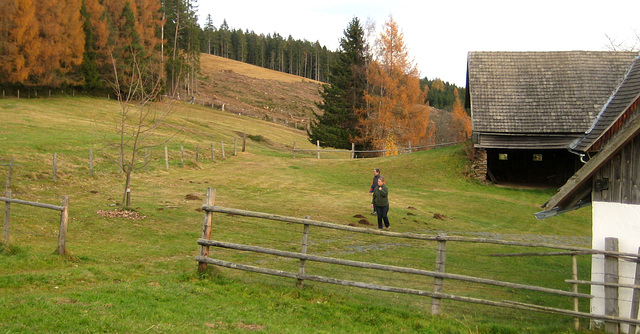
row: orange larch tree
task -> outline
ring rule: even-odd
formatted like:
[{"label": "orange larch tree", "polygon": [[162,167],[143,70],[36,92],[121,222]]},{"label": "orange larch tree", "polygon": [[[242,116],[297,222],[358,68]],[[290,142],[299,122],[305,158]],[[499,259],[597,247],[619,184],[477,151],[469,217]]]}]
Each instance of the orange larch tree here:
[{"label": "orange larch tree", "polygon": [[3,16],[0,25],[0,74],[8,83],[22,83],[27,81],[30,76],[34,73],[41,48],[40,38],[38,38],[39,30],[39,24],[34,0],[16,0],[14,1],[0,1],[0,12]]},{"label": "orange larch tree", "polygon": [[391,145],[391,141],[395,142],[393,146],[411,141],[413,146],[429,143],[432,132],[429,128],[429,107],[424,103],[427,93],[420,88],[419,73],[416,66],[408,57],[408,51],[404,43],[404,36],[391,16],[383,27],[383,31],[377,41],[377,49],[376,56],[369,66],[367,75],[370,88],[365,92],[366,108],[358,111],[360,121],[361,141],[370,141],[374,147],[381,149],[384,145]]},{"label": "orange larch tree", "polygon": [[85,37],[82,27],[83,23],[80,12],[81,0],[67,0],[62,2],[54,0],[39,0],[36,7],[40,28],[41,43],[47,46],[42,48],[37,61],[39,67],[35,74],[37,75],[35,84],[57,86],[63,83],[77,83],[81,78],[70,78],[64,75],[74,70],[82,62],[84,49]]},{"label": "orange larch tree", "polygon": [[[157,35],[157,31],[162,24],[161,9],[161,2],[156,0],[136,0],[137,13],[136,18],[137,18],[136,27],[140,35],[141,40],[145,50],[147,50],[150,56],[152,56],[152,51],[160,51],[157,50],[162,41],[160,39]],[[157,58],[161,57],[159,52],[157,54]]]},{"label": "orange larch tree", "polygon": [[459,142],[464,141],[471,137],[472,128],[472,124],[471,119],[464,108],[460,99],[459,94],[457,89],[458,88],[454,89],[455,101],[453,107],[453,112],[452,127],[455,133],[455,139]]}]

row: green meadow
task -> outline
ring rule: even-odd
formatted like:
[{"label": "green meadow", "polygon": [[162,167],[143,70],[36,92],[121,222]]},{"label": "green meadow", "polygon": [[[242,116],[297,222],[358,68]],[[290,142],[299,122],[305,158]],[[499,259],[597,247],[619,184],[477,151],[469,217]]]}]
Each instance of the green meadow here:
[{"label": "green meadow", "polygon": [[[15,159],[10,191],[13,198],[58,205],[65,194],[70,197],[67,256],[56,255],[59,212],[12,203],[9,243],[0,245],[0,333],[507,333],[574,333],[571,317],[442,300],[443,314],[432,317],[429,297],[409,296],[309,282],[300,290],[292,280],[210,266],[206,273],[198,273],[195,257],[201,251],[196,241],[201,236],[206,188],[216,189],[215,205],[375,229],[375,217],[371,215],[369,190],[373,168],[380,168],[390,190],[392,231],[516,240],[590,247],[591,213],[589,207],[539,222],[533,215],[556,189],[515,189],[483,184],[467,176],[469,163],[462,145],[387,157],[351,160],[346,152],[323,153],[320,160],[312,153],[297,153],[293,160],[291,148],[314,149],[302,130],[191,104],[155,105],[173,114],[149,141],[148,163],[133,173],[131,195],[133,218],[106,214],[120,208],[125,176],[117,170],[115,154],[108,144],[116,140],[117,101],[103,99],[78,97],[42,99],[0,99],[0,182],[6,182],[10,158]],[[491,257],[496,253],[518,253],[532,250],[483,244],[451,243],[448,247],[447,272],[570,290],[571,260],[567,257]],[[410,266],[434,271],[436,245],[346,234],[339,232],[311,233],[310,253],[336,255],[353,260]],[[217,213],[214,217],[213,237],[298,252],[301,228]],[[443,292],[479,298],[514,298],[523,302],[570,309],[573,302],[567,297],[548,297],[535,293],[446,282]],[[363,271],[336,270],[309,264],[309,271],[356,280],[371,279],[382,284],[431,289],[431,278],[411,278]],[[255,265],[263,263],[296,272],[296,263],[211,248],[211,254]],[[586,257],[579,260],[580,279],[588,280],[590,260]],[[57,160],[56,182],[53,178],[53,155]],[[588,301],[581,299],[581,310],[588,311]],[[246,152],[242,152],[242,135],[246,133]],[[169,169],[165,168],[165,145],[169,156]],[[588,321],[581,319],[581,326],[588,328]],[[92,151],[93,171],[88,160]],[[211,144],[216,158],[211,160]],[[224,142],[225,158],[220,154]]]}]

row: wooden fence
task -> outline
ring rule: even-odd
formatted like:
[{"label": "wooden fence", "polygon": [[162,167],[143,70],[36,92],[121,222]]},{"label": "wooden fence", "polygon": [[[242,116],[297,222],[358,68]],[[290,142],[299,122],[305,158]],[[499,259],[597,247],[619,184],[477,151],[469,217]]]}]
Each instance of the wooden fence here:
[{"label": "wooden fence", "polygon": [[0,201],[5,201],[5,207],[4,229],[3,238],[3,244],[8,246],[9,242],[10,219],[11,211],[11,203],[33,206],[48,209],[59,211],[61,212],[60,217],[60,224],[58,236],[58,242],[57,253],[60,255],[66,255],[66,239],[68,218],[69,206],[69,196],[63,196],[61,206],[27,201],[11,198],[11,191],[7,189],[5,197],[0,197]]},{"label": "wooden fence", "polygon": [[[26,205],[59,211],[61,212],[60,221],[60,226],[58,236],[58,246],[57,251],[59,255],[66,255],[66,237],[68,218],[69,200],[69,196],[63,196],[61,206],[40,203],[21,200],[12,198],[11,185],[14,163],[14,159],[11,157],[9,164],[5,165],[8,166],[8,172],[6,184],[5,197],[0,197],[0,201],[5,201],[5,210],[3,234],[3,245],[9,245],[9,239],[11,208],[11,203]],[[55,167],[54,169],[54,182],[55,180]],[[0,164],[4,166],[5,164]]]},{"label": "wooden fence", "polygon": [[[227,158],[227,154],[224,141],[221,141],[219,148],[214,148],[215,144],[211,142],[209,152],[200,149],[198,145],[194,146],[192,157],[196,163],[199,163],[203,157],[207,157],[212,162],[216,162],[216,154],[223,160]],[[51,168],[52,181],[57,182],[58,180],[58,174],[60,159],[58,153],[53,153]],[[93,176],[95,172],[96,160],[93,149],[89,149],[87,162],[89,169],[89,175]],[[162,164],[166,170],[170,169],[170,162],[175,160],[170,159],[170,151],[167,146],[164,146]],[[181,168],[184,168],[185,162],[189,160],[185,156],[185,146],[181,144],[179,154],[179,163]],[[144,169],[147,173],[151,155],[149,151],[145,149],[142,159],[144,159]],[[233,146],[233,157],[238,154],[239,147],[238,138],[235,136]],[[246,137],[243,137],[241,150],[246,153]],[[122,171],[118,165],[118,169],[121,173]]]},{"label": "wooden fence", "polygon": [[[455,236],[389,232],[381,230],[343,225],[303,218],[289,217],[272,214],[227,208],[215,206],[215,189],[208,188],[206,202],[202,207],[205,213],[201,239],[196,240],[200,247],[200,255],[196,257],[199,272],[206,270],[208,264],[224,267],[294,279],[299,288],[303,286],[305,281],[312,281],[375,290],[431,297],[431,314],[440,314],[442,300],[446,300],[502,307],[513,309],[558,314],[574,318],[575,328],[579,329],[579,317],[609,324],[627,324],[634,327],[640,324],[636,314],[629,317],[620,317],[617,313],[608,311],[604,316],[579,311],[579,300],[595,298],[592,295],[578,292],[578,284],[603,285],[614,289],[630,287],[610,281],[605,282],[591,282],[578,279],[578,255],[604,254],[607,259],[631,258],[637,262],[639,255],[559,245]],[[497,256],[571,256],[572,277],[563,281],[572,285],[571,291],[450,273],[446,272],[447,245],[454,242],[462,243],[491,244],[495,245],[552,249],[562,251],[507,254]],[[436,251],[435,270],[387,265],[349,260],[309,254],[310,226],[316,228],[337,230],[341,233],[357,233],[409,240],[415,240],[435,243]],[[274,223],[299,224],[303,228],[300,252],[287,251],[251,245],[212,240],[211,236],[214,213],[255,218]],[[411,275],[433,277],[433,285],[431,290],[419,289],[370,283],[308,274],[309,262],[376,270]],[[507,300],[491,300],[445,293],[442,283],[446,280],[465,282],[524,291],[534,291],[545,295],[571,298],[573,309],[565,309]],[[249,252],[299,260],[299,266],[297,272],[286,271],[260,267],[217,259],[209,257],[210,247]],[[640,285],[632,285],[633,291],[640,291]],[[221,226],[223,222],[218,222],[217,226]],[[614,272],[607,276],[615,276]]]},{"label": "wooden fence", "polygon": [[321,152],[330,153],[337,153],[344,152],[350,154],[350,159],[356,159],[358,153],[381,154],[385,156],[389,153],[397,154],[400,153],[412,153],[412,152],[442,147],[455,145],[462,142],[453,142],[419,146],[412,146],[410,141],[408,142],[408,146],[405,148],[385,149],[384,146],[382,150],[356,150],[353,142],[351,150],[337,149],[321,149],[319,139],[316,143],[316,149],[302,149],[296,148],[296,141],[293,142],[292,157],[296,159],[296,152],[316,152],[317,159],[321,159]]}]

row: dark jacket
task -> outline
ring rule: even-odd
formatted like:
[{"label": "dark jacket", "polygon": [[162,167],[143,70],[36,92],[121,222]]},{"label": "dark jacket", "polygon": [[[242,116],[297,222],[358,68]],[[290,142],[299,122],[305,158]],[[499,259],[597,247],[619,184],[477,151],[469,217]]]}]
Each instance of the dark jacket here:
[{"label": "dark jacket", "polygon": [[376,186],[377,187],[378,185],[378,179],[382,176],[379,174],[373,177],[372,185],[371,185],[369,193],[373,193]]},{"label": "dark jacket", "polygon": [[[373,197],[373,204],[376,206],[387,206],[389,205],[388,194],[388,189],[385,183],[381,186],[377,186],[374,188]],[[381,187],[382,189],[378,189]]]}]

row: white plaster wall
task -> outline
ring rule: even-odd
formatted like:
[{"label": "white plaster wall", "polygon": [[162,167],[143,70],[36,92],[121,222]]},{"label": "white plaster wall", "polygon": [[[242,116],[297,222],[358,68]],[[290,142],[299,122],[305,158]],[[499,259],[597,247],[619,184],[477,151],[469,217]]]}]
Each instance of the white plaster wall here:
[{"label": "white plaster wall", "polygon": [[[636,205],[602,202],[592,202],[593,215],[592,248],[598,250],[605,250],[605,238],[612,237],[619,239],[619,252],[637,253],[640,246],[640,205]],[[590,293],[596,297],[591,300],[591,313],[604,315],[604,287],[593,285]],[[627,261],[619,261],[619,278],[621,284],[633,284],[635,275],[635,264]],[[622,288],[619,291],[619,315],[626,318],[630,318],[630,303],[632,296],[632,289]],[[592,281],[604,282],[604,256],[595,254],[592,259]],[[628,333],[628,325],[623,325],[621,329],[624,333]]]}]

